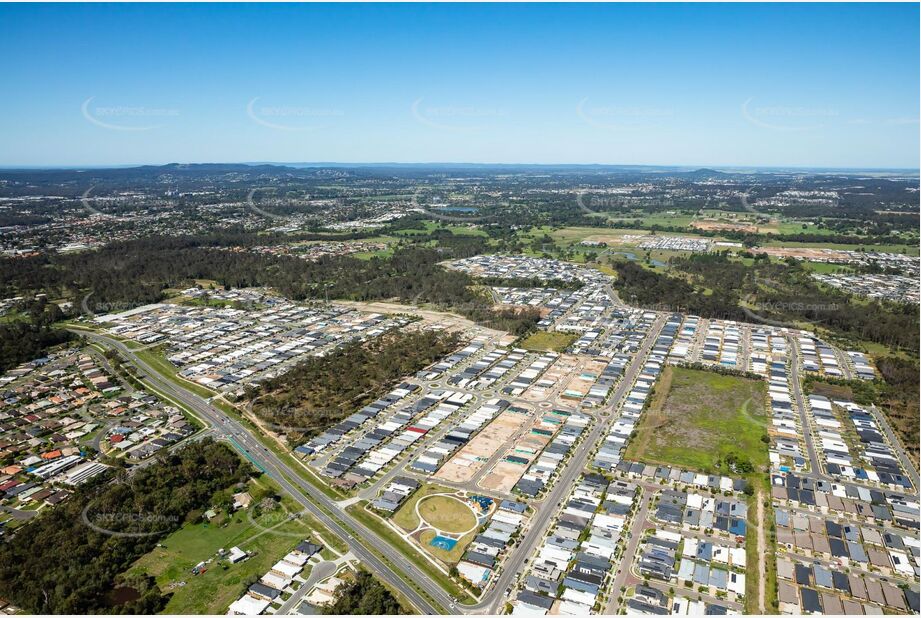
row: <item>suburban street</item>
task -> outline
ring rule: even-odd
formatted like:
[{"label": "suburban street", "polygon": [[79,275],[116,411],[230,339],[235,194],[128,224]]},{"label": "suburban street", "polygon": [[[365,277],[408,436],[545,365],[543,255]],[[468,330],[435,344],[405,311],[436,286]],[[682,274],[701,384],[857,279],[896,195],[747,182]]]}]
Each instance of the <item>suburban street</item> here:
[{"label": "suburban street", "polygon": [[[525,561],[528,560],[546,533],[549,522],[556,513],[560,503],[570,493],[572,486],[585,470],[588,457],[595,449],[587,447],[595,445],[608,427],[613,417],[606,423],[597,423],[593,428],[556,482],[551,492],[528,524],[528,529],[519,545],[506,560],[499,578],[484,595],[479,603],[471,607],[489,614],[496,614],[505,595],[505,591],[521,574]],[[660,331],[666,318],[660,316],[651,328],[641,348],[628,366],[606,409],[616,410],[629,391]]]}]

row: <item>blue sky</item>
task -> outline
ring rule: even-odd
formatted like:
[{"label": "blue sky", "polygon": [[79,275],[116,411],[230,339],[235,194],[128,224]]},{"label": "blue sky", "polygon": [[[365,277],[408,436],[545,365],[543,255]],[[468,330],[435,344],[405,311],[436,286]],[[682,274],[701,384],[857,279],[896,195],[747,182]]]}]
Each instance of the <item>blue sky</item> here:
[{"label": "blue sky", "polygon": [[0,166],[156,164],[170,162],[255,161],[585,163],[734,166],[919,167],[919,8],[917,4],[562,5],[556,4],[248,5],[13,5],[0,5],[0,63],[4,95],[0,101]]}]

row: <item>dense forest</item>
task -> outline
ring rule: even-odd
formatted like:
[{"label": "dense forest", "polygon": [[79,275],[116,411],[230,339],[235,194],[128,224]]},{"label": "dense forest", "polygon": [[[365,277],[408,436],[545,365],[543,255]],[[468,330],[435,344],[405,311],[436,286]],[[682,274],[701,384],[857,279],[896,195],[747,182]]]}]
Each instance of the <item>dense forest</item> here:
[{"label": "dense forest", "polygon": [[341,584],[336,591],[336,598],[334,602],[322,608],[322,615],[395,615],[408,613],[387,588],[373,577],[369,572],[359,571],[353,581]]},{"label": "dense forest", "polygon": [[660,274],[646,269],[633,262],[615,262],[613,266],[617,275],[614,284],[620,295],[627,303],[652,309],[685,312],[706,317],[739,320],[744,319],[744,314],[738,304],[738,296],[721,289],[708,295],[698,290],[685,280]]},{"label": "dense forest", "polygon": [[[532,312],[495,311],[491,300],[469,275],[441,268],[440,261],[477,255],[487,249],[486,241],[481,237],[454,235],[447,230],[440,230],[432,236],[415,236],[412,243],[396,250],[392,256],[362,260],[347,256],[330,256],[313,263],[293,256],[260,254],[226,246],[230,241],[253,242],[247,235],[168,238],[153,238],[110,244],[96,251],[64,255],[45,255],[15,259],[0,259],[0,297],[38,291],[86,303],[88,309],[97,313],[119,311],[162,300],[166,289],[189,286],[197,279],[210,279],[228,287],[269,286],[293,300],[329,298],[365,301],[369,300],[392,299],[410,303],[425,303],[455,311],[487,326],[523,335],[531,329],[539,318]],[[438,247],[428,246],[436,238]]]},{"label": "dense forest", "polygon": [[[153,581],[122,581],[118,578],[135,560],[152,549],[159,540],[208,507],[214,494],[245,479],[248,467],[225,445],[206,439],[175,451],[159,454],[154,464],[138,469],[130,476],[119,470],[113,483],[111,473],[81,487],[66,501],[53,509],[48,509],[18,530],[0,546],[0,596],[31,614],[82,614],[103,613],[136,614],[156,613],[165,606],[166,599]],[[118,605],[109,594],[117,587],[130,587],[137,591],[137,599]]]},{"label": "dense forest", "polygon": [[456,349],[460,342],[457,336],[431,331],[389,333],[366,342],[353,342],[326,356],[309,358],[282,375],[249,389],[249,394],[253,399],[253,411],[260,417],[288,434],[289,441],[298,442],[319,432],[385,394],[399,378],[415,373]]},{"label": "dense forest", "polygon": [[919,366],[917,362],[901,358],[890,356],[876,359],[876,364],[887,386],[882,393],[877,403],[884,411],[891,422],[893,430],[899,433],[904,446],[917,464],[919,460],[919,392]]},{"label": "dense forest", "polygon": [[41,299],[22,306],[23,316],[0,323],[0,373],[24,362],[33,360],[43,355],[48,348],[71,340],[74,336],[66,330],[52,328],[52,324],[62,318],[63,314],[57,305]]}]

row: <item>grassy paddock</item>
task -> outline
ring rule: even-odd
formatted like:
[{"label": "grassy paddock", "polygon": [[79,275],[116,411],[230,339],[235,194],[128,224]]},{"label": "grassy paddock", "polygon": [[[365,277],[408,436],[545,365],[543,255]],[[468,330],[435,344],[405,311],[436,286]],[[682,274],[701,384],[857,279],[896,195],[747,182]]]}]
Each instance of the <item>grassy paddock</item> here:
[{"label": "grassy paddock", "polygon": [[[303,540],[321,541],[312,533],[317,530],[325,542],[333,543],[339,552],[345,549],[341,542],[311,517],[303,515],[296,519],[286,520],[287,514],[300,512],[300,507],[285,495],[278,508],[257,514],[253,507],[230,514],[222,513],[211,521],[185,525],[165,538],[160,545],[140,558],[129,570],[128,574],[145,573],[154,577],[162,591],[172,593],[164,613],[173,614],[223,614],[229,605],[242,594],[248,579],[261,576],[276,562]],[[253,555],[245,561],[224,567],[216,557],[216,551],[237,546]],[[254,497],[281,491],[268,478],[251,482],[250,492]],[[197,563],[216,558],[201,575],[192,575],[191,570]]]},{"label": "grassy paddock", "polygon": [[724,460],[732,453],[741,460],[749,460],[758,470],[768,466],[768,447],[762,438],[766,433],[767,418],[765,408],[766,389],[763,381],[719,374],[713,372],[669,366],[665,369],[650,403],[639,424],[635,438],[630,441],[625,455],[626,459],[673,466],[708,473],[732,474]]},{"label": "grassy paddock", "polygon": [[574,334],[555,332],[537,331],[521,341],[520,346],[528,350],[539,351],[562,351],[569,347],[577,338]]}]

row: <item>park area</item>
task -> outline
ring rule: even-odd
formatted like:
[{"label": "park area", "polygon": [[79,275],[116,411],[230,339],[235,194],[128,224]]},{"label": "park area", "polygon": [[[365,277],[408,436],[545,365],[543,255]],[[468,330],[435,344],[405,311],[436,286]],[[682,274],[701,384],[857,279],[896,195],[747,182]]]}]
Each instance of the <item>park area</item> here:
[{"label": "park area", "polygon": [[768,443],[763,439],[768,421],[765,408],[766,390],[764,381],[700,370],[668,366],[664,371],[648,409],[644,412],[635,435],[630,441],[625,456],[627,460],[666,465],[710,474],[743,475],[756,470],[764,470],[768,464]]},{"label": "park area", "polygon": [[494,502],[485,498],[480,499],[487,502],[477,503],[478,498],[439,485],[424,485],[394,514],[392,521],[406,532],[405,538],[410,538],[429,554],[448,565],[456,564],[478,531],[479,516],[486,516]]},{"label": "park area", "polygon": [[470,507],[457,497],[445,495],[436,495],[419,502],[418,509],[420,515],[426,523],[443,532],[454,533],[466,533],[475,527],[477,523],[476,517]]}]

